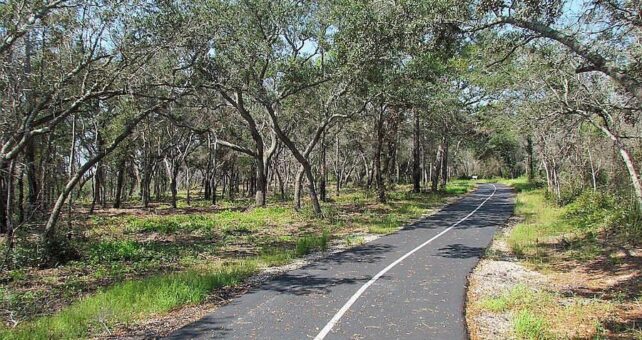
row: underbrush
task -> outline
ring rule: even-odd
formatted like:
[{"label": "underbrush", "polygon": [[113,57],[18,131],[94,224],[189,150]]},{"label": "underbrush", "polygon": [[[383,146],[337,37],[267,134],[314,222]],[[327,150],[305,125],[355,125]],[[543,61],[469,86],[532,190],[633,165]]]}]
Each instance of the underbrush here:
[{"label": "underbrush", "polygon": [[559,206],[548,199],[544,189],[536,189],[530,188],[520,192],[516,200],[515,214],[523,218],[522,222],[516,225],[508,237],[507,241],[512,250],[517,256],[539,263],[545,263],[550,261],[548,254],[556,247],[561,247],[576,259],[590,260],[600,254],[599,236],[607,236],[618,243],[635,244],[642,235],[642,219],[633,204],[619,201],[611,195],[590,190],[582,193],[571,203],[565,206]]}]

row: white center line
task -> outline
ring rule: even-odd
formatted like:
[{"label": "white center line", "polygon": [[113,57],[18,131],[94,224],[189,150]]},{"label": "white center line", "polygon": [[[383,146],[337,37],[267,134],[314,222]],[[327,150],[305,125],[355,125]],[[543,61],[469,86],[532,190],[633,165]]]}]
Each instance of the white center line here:
[{"label": "white center line", "polygon": [[446,233],[451,230],[474,214],[496,193],[497,188],[493,183],[493,193],[489,196],[475,209],[463,218],[433,237],[399,258],[379,272],[359,289],[341,308],[318,334],[314,339],[317,340],[323,340],[332,329],[360,296],[375,282],[382,276],[391,269],[408,257],[425,246]]}]

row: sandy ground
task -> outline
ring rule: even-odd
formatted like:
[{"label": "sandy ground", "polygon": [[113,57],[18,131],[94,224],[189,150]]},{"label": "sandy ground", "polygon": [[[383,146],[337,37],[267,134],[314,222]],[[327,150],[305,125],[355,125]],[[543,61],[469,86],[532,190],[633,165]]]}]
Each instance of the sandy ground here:
[{"label": "sandy ground", "polygon": [[[544,287],[548,285],[548,280],[544,275],[528,269],[519,263],[510,253],[507,245],[502,239],[502,234],[510,233],[513,226],[518,222],[518,218],[512,217],[505,227],[498,231],[494,241],[486,254],[493,254],[481,260],[469,277],[469,285],[467,295],[467,301],[479,301],[484,299],[497,297],[519,285],[526,285],[530,287]],[[471,339],[515,339],[511,332],[512,326],[509,313],[494,313],[482,310],[472,309],[467,306],[466,311],[466,318]]]}]

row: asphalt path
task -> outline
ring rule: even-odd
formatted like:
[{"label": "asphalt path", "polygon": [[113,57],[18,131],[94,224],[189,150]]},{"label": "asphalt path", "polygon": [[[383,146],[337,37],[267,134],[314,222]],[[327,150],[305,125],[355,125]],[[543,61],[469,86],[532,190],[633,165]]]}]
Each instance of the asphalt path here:
[{"label": "asphalt path", "polygon": [[465,293],[468,275],[490,243],[497,227],[505,223],[513,212],[514,194],[510,188],[497,184],[481,184],[478,189],[438,212],[410,225],[397,232],[352,249],[335,254],[279,276],[223,306],[205,317],[174,332],[170,337],[176,339],[318,339],[467,339],[464,315]]}]

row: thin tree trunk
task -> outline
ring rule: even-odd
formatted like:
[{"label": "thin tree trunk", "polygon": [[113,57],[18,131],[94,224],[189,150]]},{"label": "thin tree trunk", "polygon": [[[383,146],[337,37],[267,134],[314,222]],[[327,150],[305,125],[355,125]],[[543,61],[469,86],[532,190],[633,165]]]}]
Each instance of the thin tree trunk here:
[{"label": "thin tree trunk", "polygon": [[626,167],[632,187],[633,187],[639,211],[642,211],[642,184],[639,173],[637,169],[634,161],[630,153],[622,141],[606,127],[599,125],[600,129],[610,138],[617,148],[618,152]]},{"label": "thin tree trunk", "polygon": [[121,203],[123,192],[124,183],[126,168],[126,158],[123,157],[119,163],[119,167],[117,177],[116,189],[114,207],[118,209],[121,208]]},{"label": "thin tree trunk", "polygon": [[431,189],[433,192],[438,190],[439,180],[439,178],[442,172],[441,169],[442,163],[443,145],[444,144],[440,143],[437,152],[436,159],[431,169]]},{"label": "thin tree trunk", "polygon": [[257,166],[255,171],[256,175],[256,182],[255,201],[257,206],[265,206],[266,204],[267,179],[266,168],[263,159],[256,159]]},{"label": "thin tree trunk", "polygon": [[6,238],[6,243],[7,247],[5,259],[9,260],[9,256],[13,248],[13,236],[14,232],[13,217],[13,203],[14,183],[13,181],[15,165],[16,162],[15,159],[10,161],[8,169],[9,170],[7,178],[6,213],[5,212],[6,218],[5,226]]},{"label": "thin tree trunk", "polygon": [[20,170],[20,174],[18,180],[17,187],[18,185],[18,198],[17,202],[18,210],[18,221],[17,221],[19,224],[24,222],[25,218],[24,203],[23,205],[24,199],[24,165]]},{"label": "thin tree trunk", "polygon": [[533,182],[535,178],[535,163],[534,148],[533,143],[532,136],[529,135],[527,138],[527,144],[526,149],[528,156],[528,178],[529,182]]},{"label": "thin tree trunk", "polygon": [[[326,186],[327,171],[326,158],[326,148],[327,146],[325,140],[325,131],[322,136],[321,143],[321,161],[319,185],[319,191],[320,197],[323,202],[327,201]],[[339,185],[340,180],[337,177],[337,184]]]},{"label": "thin tree trunk", "polygon": [[9,164],[6,162],[2,162],[0,165],[0,229],[0,233],[4,234],[7,232],[9,223],[8,220],[8,201],[9,195],[8,191],[9,175]]},{"label": "thin tree trunk", "polygon": [[280,194],[280,198],[282,201],[286,200],[285,189],[284,181],[281,174],[279,169],[278,166],[275,166],[274,170],[277,178]]},{"label": "thin tree trunk", "polygon": [[413,192],[418,193],[421,191],[421,169],[420,146],[420,121],[419,114],[418,110],[415,110],[414,134],[413,137],[413,170],[412,174],[413,180]]},{"label": "thin tree trunk", "polygon": [[301,209],[301,199],[302,185],[302,181],[304,173],[305,170],[304,170],[303,166],[300,166],[299,169],[296,174],[294,184],[294,205],[296,210]]},{"label": "thin tree trunk", "polygon": [[448,137],[444,137],[443,141],[443,145],[441,161],[441,176],[440,189],[441,191],[445,191],[448,180],[449,175],[448,170],[448,161],[449,145],[449,141]]},{"label": "thin tree trunk", "polygon": [[386,203],[386,191],[382,169],[381,155],[383,151],[384,136],[383,125],[384,125],[383,118],[383,111],[379,113],[379,118],[377,122],[377,137],[374,155],[374,165],[373,170],[376,174],[374,175],[377,188],[378,198],[379,203]]}]

